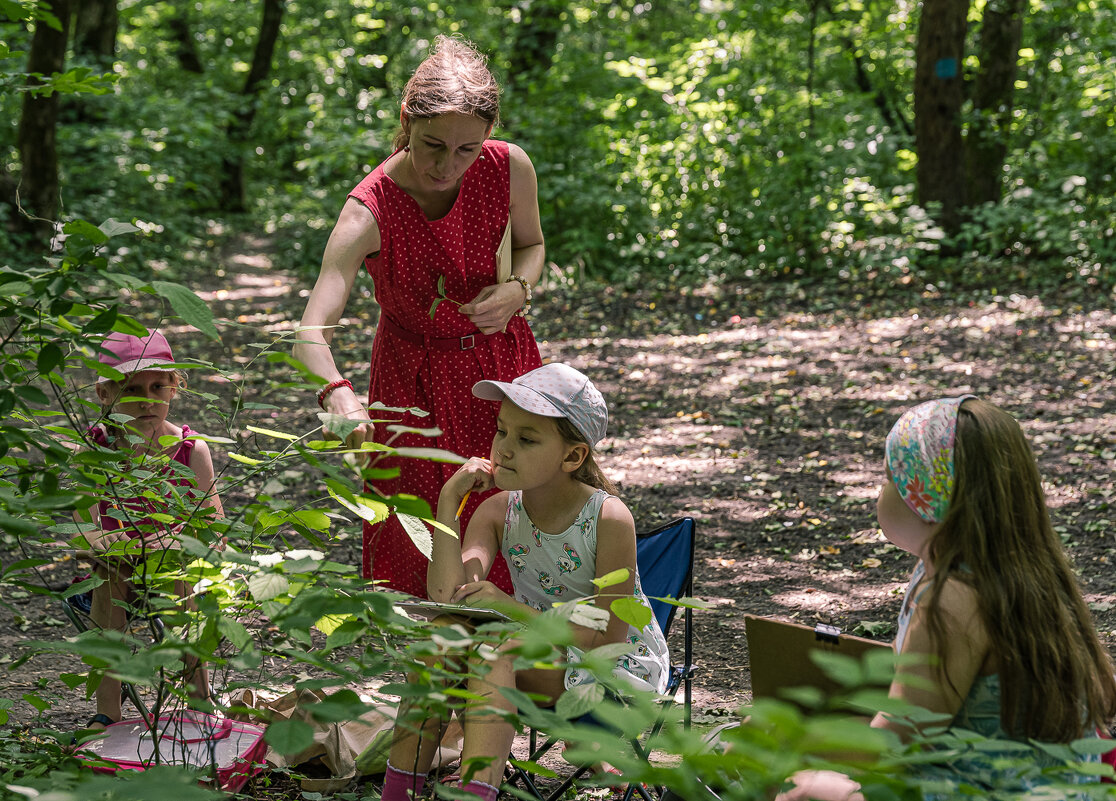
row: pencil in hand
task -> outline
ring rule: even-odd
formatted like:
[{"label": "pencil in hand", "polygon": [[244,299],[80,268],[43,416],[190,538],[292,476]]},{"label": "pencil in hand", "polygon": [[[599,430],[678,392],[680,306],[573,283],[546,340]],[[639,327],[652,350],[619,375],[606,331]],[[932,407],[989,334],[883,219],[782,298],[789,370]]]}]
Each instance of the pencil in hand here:
[{"label": "pencil in hand", "polygon": [[468,490],[464,495],[462,499],[455,515],[455,522],[459,521],[460,517],[471,494],[472,490]]}]

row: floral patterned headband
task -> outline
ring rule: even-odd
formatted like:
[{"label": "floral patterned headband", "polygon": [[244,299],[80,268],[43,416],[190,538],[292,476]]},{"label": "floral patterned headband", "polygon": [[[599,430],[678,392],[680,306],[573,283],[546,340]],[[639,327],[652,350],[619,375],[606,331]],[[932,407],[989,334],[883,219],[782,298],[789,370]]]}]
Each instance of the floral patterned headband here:
[{"label": "floral patterned headband", "polygon": [[944,518],[952,498],[954,483],[954,447],[959,409],[962,402],[976,396],[964,395],[959,397],[936,400],[920,404],[904,413],[888,433],[885,448],[885,460],[892,480],[906,504],[927,523],[938,523]]}]

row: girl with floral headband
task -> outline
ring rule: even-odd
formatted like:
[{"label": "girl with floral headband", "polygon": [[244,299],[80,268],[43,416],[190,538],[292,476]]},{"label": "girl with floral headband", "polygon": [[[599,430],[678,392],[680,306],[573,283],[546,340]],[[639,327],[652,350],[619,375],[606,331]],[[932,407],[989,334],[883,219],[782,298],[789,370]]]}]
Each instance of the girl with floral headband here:
[{"label": "girl with floral headband", "polygon": [[[1111,660],[1099,640],[1067,556],[1051,523],[1035,458],[1017,421],[996,406],[968,395],[920,404],[906,412],[888,434],[885,451],[886,478],[876,506],[880,528],[891,542],[919,557],[900,612],[895,651],[912,659],[901,661],[889,695],[938,714],[951,728],[972,731],[989,738],[1044,743],[1069,743],[1106,727],[1116,715],[1116,687]],[[1019,791],[1056,780],[1075,780],[1078,773],[1056,770],[1060,762],[1036,747],[1031,754],[1006,747],[1002,753],[985,750],[983,757],[951,757],[949,764],[922,766],[919,771],[956,786]],[[795,786],[779,799],[860,799],[859,786],[843,774],[810,770],[791,777]],[[907,738],[915,732],[912,722],[880,713],[871,723]],[[996,757],[1007,757],[1016,769],[993,764]]]}]

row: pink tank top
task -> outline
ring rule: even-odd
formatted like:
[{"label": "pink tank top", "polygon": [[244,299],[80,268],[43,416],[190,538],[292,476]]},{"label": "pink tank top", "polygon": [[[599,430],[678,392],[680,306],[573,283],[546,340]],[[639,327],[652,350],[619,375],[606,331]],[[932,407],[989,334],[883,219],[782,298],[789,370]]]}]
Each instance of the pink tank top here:
[{"label": "pink tank top", "polygon": [[[155,535],[160,524],[150,518],[151,513],[166,512],[166,506],[147,498],[134,497],[102,500],[98,504],[101,528],[106,531],[128,529],[128,536],[133,539]],[[182,425],[182,440],[170,458],[175,462],[188,467],[196,441],[187,438],[193,433],[187,425]],[[90,438],[99,446],[111,447],[105,428],[100,424],[89,429]],[[169,482],[175,486],[188,488],[186,494],[193,495],[191,489],[195,487],[194,480],[183,476],[169,478]],[[164,465],[162,475],[179,472],[169,465]],[[114,482],[110,481],[111,488]]]}]

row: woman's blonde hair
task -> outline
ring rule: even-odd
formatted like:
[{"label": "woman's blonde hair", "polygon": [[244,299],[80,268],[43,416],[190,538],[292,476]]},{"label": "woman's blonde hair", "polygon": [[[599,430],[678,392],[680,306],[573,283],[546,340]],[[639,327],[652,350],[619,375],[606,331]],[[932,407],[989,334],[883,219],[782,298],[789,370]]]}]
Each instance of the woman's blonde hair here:
[{"label": "woman's blonde hair", "polygon": [[1034,455],[1017,420],[990,403],[970,398],[959,409],[955,443],[955,485],[950,506],[926,553],[935,570],[924,607],[931,636],[943,665],[950,640],[940,606],[940,589],[952,578],[975,588],[979,611],[998,664],[1001,692],[1001,725],[1010,736],[1065,743],[1082,736],[1091,726],[1106,726],[1116,715],[1116,686],[1111,659],[1100,642],[1067,555],[1052,525]]},{"label": "woman's blonde hair", "polygon": [[573,474],[574,479],[597,489],[601,489],[614,496],[618,495],[618,488],[603,472],[594,459],[594,450],[581,433],[567,418],[554,418],[559,435],[567,442],[571,444],[585,444],[589,450],[581,465]]},{"label": "woman's blonde hair", "polygon": [[404,88],[402,99],[405,122],[393,139],[396,151],[408,143],[410,132],[409,119],[428,119],[448,114],[460,114],[478,117],[493,127],[499,122],[500,87],[486,65],[486,58],[464,39],[439,35],[434,41],[432,53],[421,63]]}]

